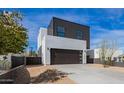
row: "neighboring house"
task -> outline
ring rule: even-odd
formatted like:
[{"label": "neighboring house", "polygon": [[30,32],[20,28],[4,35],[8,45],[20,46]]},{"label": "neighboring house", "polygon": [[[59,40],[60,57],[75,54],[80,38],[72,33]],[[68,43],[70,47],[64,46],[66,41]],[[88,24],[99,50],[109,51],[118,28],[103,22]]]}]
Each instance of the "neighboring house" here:
[{"label": "neighboring house", "polygon": [[124,62],[124,54],[123,54],[119,55],[119,56],[115,58],[116,62]]},{"label": "neighboring house", "polygon": [[[88,61],[92,63],[100,63],[100,49],[89,49],[91,50],[87,50],[87,54],[89,58],[89,60]],[[112,60],[116,61],[114,62],[119,62],[119,56],[123,54],[123,51],[118,49],[113,55],[112,58]],[[107,59],[107,58],[106,57],[106,59]]]},{"label": "neighboring house", "polygon": [[100,56],[99,49],[91,49],[87,50],[87,55],[89,63],[99,63],[100,61]]},{"label": "neighboring house", "polygon": [[87,63],[86,58],[87,60],[86,54],[86,50],[90,48],[90,30],[89,26],[87,26],[72,22],[61,19],[54,17],[53,17],[47,29],[43,28],[40,29],[38,37],[38,50],[39,56],[43,57],[42,58],[42,62],[44,65],[49,64],[83,64]]}]

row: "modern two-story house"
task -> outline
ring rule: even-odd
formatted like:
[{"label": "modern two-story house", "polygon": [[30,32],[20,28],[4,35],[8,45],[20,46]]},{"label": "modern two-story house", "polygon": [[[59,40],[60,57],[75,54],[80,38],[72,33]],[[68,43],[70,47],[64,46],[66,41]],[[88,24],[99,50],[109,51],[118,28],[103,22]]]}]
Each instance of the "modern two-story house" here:
[{"label": "modern two-story house", "polygon": [[59,18],[53,17],[48,27],[49,28],[40,28],[39,34],[38,37],[38,50],[39,56],[43,57],[42,58],[42,62],[44,65],[49,64],[83,64],[87,63],[86,58],[87,60],[86,50],[90,48],[90,30],[89,26],[87,26],[72,22],[64,20]]}]

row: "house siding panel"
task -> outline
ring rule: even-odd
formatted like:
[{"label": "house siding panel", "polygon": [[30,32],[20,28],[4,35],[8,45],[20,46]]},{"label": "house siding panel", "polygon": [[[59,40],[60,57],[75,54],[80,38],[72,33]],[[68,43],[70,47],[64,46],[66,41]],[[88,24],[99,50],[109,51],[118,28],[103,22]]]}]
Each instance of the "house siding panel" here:
[{"label": "house siding panel", "polygon": [[61,26],[65,28],[65,37],[68,38],[77,39],[76,36],[76,31],[82,31],[83,32],[83,36],[82,40],[86,40],[87,42],[87,49],[91,48],[90,47],[90,38],[89,40],[90,36],[90,30],[89,32],[90,28],[87,26],[75,23],[60,19],[56,18],[53,18],[53,34],[50,35],[57,36],[56,26],[57,28],[57,26]]}]

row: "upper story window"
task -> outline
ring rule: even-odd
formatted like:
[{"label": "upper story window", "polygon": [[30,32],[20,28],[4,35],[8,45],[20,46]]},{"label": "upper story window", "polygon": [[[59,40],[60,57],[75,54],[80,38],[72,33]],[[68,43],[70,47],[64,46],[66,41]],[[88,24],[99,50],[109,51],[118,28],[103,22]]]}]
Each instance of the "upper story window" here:
[{"label": "upper story window", "polygon": [[83,32],[79,30],[77,30],[76,33],[76,38],[79,39],[83,39]]},{"label": "upper story window", "polygon": [[56,33],[57,31],[57,36],[64,37],[65,36],[65,32],[64,27],[60,26],[57,26]]}]

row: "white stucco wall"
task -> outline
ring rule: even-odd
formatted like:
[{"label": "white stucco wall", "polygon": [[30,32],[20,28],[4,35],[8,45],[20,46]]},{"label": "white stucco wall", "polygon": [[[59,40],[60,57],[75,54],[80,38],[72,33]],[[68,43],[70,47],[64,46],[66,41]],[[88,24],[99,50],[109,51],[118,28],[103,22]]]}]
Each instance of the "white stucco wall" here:
[{"label": "white stucco wall", "polygon": [[[45,28],[40,28],[37,40],[37,50],[39,58],[41,55],[42,57],[42,44],[44,40],[43,39],[47,34],[47,29]],[[43,59],[42,58],[42,60],[43,60]]]},{"label": "white stucco wall", "polygon": [[37,50],[39,50],[40,46],[41,48],[42,42],[43,37],[47,35],[47,29],[45,28],[40,28],[37,40]]},{"label": "white stucco wall", "polygon": [[100,57],[100,53],[99,49],[94,49],[94,58],[99,58]]},{"label": "white stucco wall", "polygon": [[[82,40],[78,40],[74,39],[66,38],[54,36],[47,35],[43,37],[42,42],[42,60],[44,64],[50,64],[51,61],[50,56],[50,50],[51,48],[62,49],[78,50],[86,50],[86,41]],[[83,62],[81,63],[86,63],[86,55],[84,51],[82,57],[83,55]]]},{"label": "white stucco wall", "polygon": [[65,49],[79,50],[87,49],[86,48],[86,41],[82,40],[73,39],[61,37],[47,35],[47,41],[46,39],[47,47],[48,48],[52,48]]},{"label": "white stucco wall", "polygon": [[41,55],[43,64],[46,64],[45,61],[47,59],[46,54],[45,50],[46,52],[46,45],[45,40],[46,42],[46,37],[43,37],[42,40],[42,47],[41,45],[42,49],[41,53],[43,53]]},{"label": "white stucco wall", "polygon": [[[82,51],[86,50],[86,41],[84,40],[80,40],[68,38],[60,37],[55,36],[47,35],[47,29],[43,28],[40,28],[40,29],[37,42],[38,42],[38,43],[37,47],[38,46],[37,50],[39,51],[40,49],[41,53],[40,56],[42,57],[42,61],[44,65],[46,64],[50,64],[51,61],[50,56],[50,50],[51,48],[62,49],[78,50],[82,50]],[[83,52],[82,56],[83,60],[82,64],[83,63],[86,63],[86,52]],[[40,48],[41,46],[41,50]]]}]

